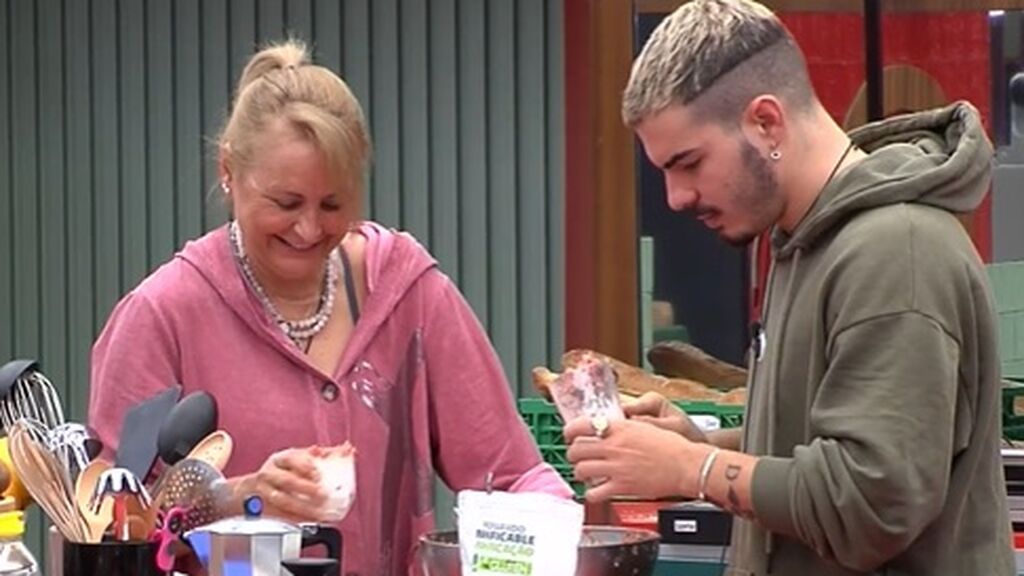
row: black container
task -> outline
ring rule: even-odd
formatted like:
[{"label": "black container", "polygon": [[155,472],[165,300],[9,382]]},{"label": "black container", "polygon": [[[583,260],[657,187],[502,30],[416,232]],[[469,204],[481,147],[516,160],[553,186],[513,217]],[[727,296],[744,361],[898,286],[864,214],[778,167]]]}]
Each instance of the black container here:
[{"label": "black container", "polygon": [[65,541],[63,545],[63,576],[164,576],[165,573],[158,568],[156,560],[159,543],[142,541],[122,542],[80,543]]},{"label": "black container", "polygon": [[680,544],[729,546],[731,538],[732,516],[716,506],[702,502],[686,502],[662,508],[658,511],[658,524],[663,544]]}]

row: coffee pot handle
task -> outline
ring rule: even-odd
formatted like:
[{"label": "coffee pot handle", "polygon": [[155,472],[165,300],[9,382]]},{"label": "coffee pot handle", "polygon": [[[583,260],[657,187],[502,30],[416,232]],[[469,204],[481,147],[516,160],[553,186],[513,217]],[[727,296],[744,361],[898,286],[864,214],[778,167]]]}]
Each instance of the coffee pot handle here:
[{"label": "coffee pot handle", "polygon": [[332,573],[338,569],[338,561],[332,558],[296,558],[282,561],[282,566],[288,570],[293,576],[325,576]]},{"label": "coffee pot handle", "polygon": [[[335,527],[316,524],[303,524],[302,529],[302,538],[301,545],[303,549],[317,545],[325,546],[327,553],[327,557],[336,561],[331,570],[322,573],[328,576],[340,576],[343,550],[343,542],[341,533]],[[323,569],[328,570],[327,565]]]}]

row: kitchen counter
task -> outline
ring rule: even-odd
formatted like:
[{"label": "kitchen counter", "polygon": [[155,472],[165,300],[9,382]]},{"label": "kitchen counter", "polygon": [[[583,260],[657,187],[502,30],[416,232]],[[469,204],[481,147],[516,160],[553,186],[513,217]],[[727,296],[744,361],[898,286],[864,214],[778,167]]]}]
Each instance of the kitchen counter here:
[{"label": "kitchen counter", "polygon": [[724,570],[724,560],[727,548],[720,546],[688,545],[680,544],[662,544],[659,548],[659,556],[655,569],[654,576],[720,576]]},{"label": "kitchen counter", "polygon": [[[721,576],[724,570],[723,560],[725,556],[723,547],[713,546],[662,544],[659,548],[659,556],[653,576]],[[1017,576],[1024,576],[1024,550],[1016,550]]]}]

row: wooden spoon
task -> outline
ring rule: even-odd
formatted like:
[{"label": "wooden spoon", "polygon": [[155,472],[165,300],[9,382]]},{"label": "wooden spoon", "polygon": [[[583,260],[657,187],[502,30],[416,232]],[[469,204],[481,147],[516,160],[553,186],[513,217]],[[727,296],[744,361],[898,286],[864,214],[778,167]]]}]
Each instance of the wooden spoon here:
[{"label": "wooden spoon", "polygon": [[209,464],[219,471],[223,471],[233,452],[233,439],[225,430],[216,430],[208,435],[195,446],[189,453],[187,458],[200,460]]},{"label": "wooden spoon", "polygon": [[129,531],[130,539],[134,541],[141,540],[147,540],[156,528],[155,516],[152,515],[150,509],[153,505],[146,506],[139,498],[133,495],[127,498],[127,518],[129,526]]},{"label": "wooden spoon", "polygon": [[96,486],[101,474],[112,466],[104,460],[95,459],[84,469],[80,473],[75,483],[75,497],[80,511],[88,526],[88,541],[92,543],[100,542],[105,531],[112,519],[113,500],[108,498],[102,500],[99,510],[94,512],[90,504]]}]

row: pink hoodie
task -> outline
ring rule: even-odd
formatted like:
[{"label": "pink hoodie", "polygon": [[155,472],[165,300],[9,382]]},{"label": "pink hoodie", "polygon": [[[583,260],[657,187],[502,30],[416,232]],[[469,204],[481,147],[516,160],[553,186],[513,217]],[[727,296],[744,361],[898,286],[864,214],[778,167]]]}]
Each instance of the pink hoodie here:
[{"label": "pink hoodie", "polygon": [[[543,463],[530,435],[516,411],[500,363],[478,321],[453,283],[437,268],[435,260],[409,235],[366,222],[358,230],[368,238],[365,257],[368,294],[336,373],[327,375],[312,366],[270,319],[246,285],[231,255],[225,226],[189,244],[121,300],[93,348],[89,420],[109,452],[115,449],[122,416],[130,407],[175,383],[183,384],[183,394],[204,389],[217,399],[220,426],[235,438],[235,452],[224,474],[233,476],[256,471],[270,454],[289,447],[350,442],[357,448],[357,502],[340,526],[344,539],[344,574],[391,576],[416,571],[412,550],[419,535],[433,528],[433,479],[435,471],[453,490],[483,487],[486,475],[493,471],[496,490],[541,491],[571,498],[571,490],[550,466]],[[333,385],[341,392],[332,398],[322,390]]]}]

